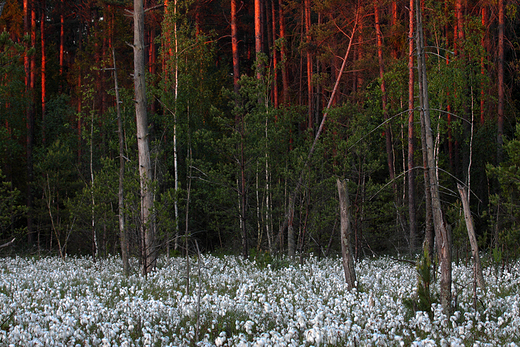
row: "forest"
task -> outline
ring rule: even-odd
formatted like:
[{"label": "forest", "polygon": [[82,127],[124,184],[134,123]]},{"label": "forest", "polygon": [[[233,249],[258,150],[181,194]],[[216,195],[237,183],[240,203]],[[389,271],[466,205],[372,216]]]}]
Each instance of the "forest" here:
[{"label": "forest", "polygon": [[[434,239],[448,240],[453,261],[469,259],[472,253],[458,184],[466,191],[479,248],[504,260],[516,258],[520,249],[520,130],[516,121],[519,96],[519,71],[518,3],[506,0],[427,0],[417,1],[335,0],[144,0],[141,27],[133,25],[138,11],[130,0],[8,0],[0,2],[0,171],[0,244],[15,242],[1,251],[106,257],[110,255],[140,256],[147,267],[153,264],[158,254],[231,253],[245,257],[280,254],[325,257],[341,252],[338,182],[345,182],[349,206],[353,258],[384,254],[417,254],[428,244],[433,255]],[[134,56],[139,50],[143,57],[143,73],[136,74]],[[417,47],[418,24],[424,33],[423,47]],[[141,160],[141,146],[148,146],[146,166]],[[142,77],[144,95],[137,96],[137,81]],[[430,127],[420,123],[428,110]],[[433,230],[442,223],[443,234]],[[421,13],[422,23],[417,21],[416,10]]]}]

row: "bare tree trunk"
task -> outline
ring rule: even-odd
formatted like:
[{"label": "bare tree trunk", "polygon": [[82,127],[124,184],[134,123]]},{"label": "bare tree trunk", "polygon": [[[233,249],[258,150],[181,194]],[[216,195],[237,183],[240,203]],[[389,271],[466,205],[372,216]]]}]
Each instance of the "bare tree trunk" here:
[{"label": "bare tree trunk", "polygon": [[424,41],[422,25],[422,17],[420,4],[420,0],[416,0],[417,34],[416,36],[417,42],[418,72],[419,82],[421,113],[422,120],[421,125],[424,129],[426,144],[426,153],[429,175],[429,181],[431,188],[431,197],[434,227],[437,240],[438,255],[441,267],[440,300],[445,314],[449,314],[451,310],[451,287],[452,283],[451,262],[451,240],[449,232],[444,223],[444,219],[440,201],[438,180],[436,173],[433,138],[431,127],[431,122],[429,110],[429,102],[427,76],[424,49]]},{"label": "bare tree trunk", "polygon": [[347,282],[349,290],[356,286],[356,280],[355,267],[350,238],[351,238],[352,222],[350,210],[350,204],[347,186],[347,182],[345,180],[341,181],[338,177],[337,184],[339,199],[340,210],[341,230],[340,234],[341,238],[342,259],[346,282]]},{"label": "bare tree trunk", "polygon": [[[33,153],[34,131],[34,110],[30,102],[26,107],[26,128],[27,132],[26,137],[26,162],[27,182],[26,201],[28,209],[27,216],[27,226],[28,244],[34,244],[33,219],[33,194],[32,190],[33,172]],[[31,80],[32,76],[30,65],[31,60],[28,54],[30,46],[26,42],[25,47],[24,63],[25,71],[25,92],[30,96],[34,90]],[[24,30],[26,35],[28,35],[30,30],[30,21],[29,0],[23,0],[24,24]]]},{"label": "bare tree trunk", "polygon": [[485,289],[485,281],[483,276],[481,263],[480,261],[478,245],[474,229],[473,220],[471,214],[468,198],[468,194],[465,188],[461,185],[457,183],[457,187],[461,198],[465,220],[472,252],[473,257],[475,264],[475,275],[477,283],[482,289]]},{"label": "bare tree trunk", "polygon": [[504,117],[504,45],[504,0],[498,0],[499,19],[498,30],[499,28],[498,37],[498,103],[497,136],[497,164],[501,163],[503,155],[503,145],[504,143],[503,139]]},{"label": "bare tree trunk", "polygon": [[261,24],[262,26],[261,19],[261,7],[260,0],[254,0],[254,13],[255,35],[255,51],[256,55],[257,73],[257,79],[261,81],[262,77],[261,70],[259,65],[260,63],[260,54],[262,51],[262,33]]},{"label": "bare tree trunk", "polygon": [[146,101],[145,72],[144,21],[144,11],[143,0],[134,0],[134,77],[135,99],[137,134],[139,165],[141,201],[141,227],[140,227],[142,238],[142,274],[145,275],[154,269],[156,260],[155,249],[155,235],[152,223],[153,196],[151,186],[152,174],[150,158]]},{"label": "bare tree trunk", "polygon": [[[99,250],[95,221],[95,198],[94,189],[95,185],[93,163],[93,143],[94,137],[93,139],[94,132],[94,104],[93,108],[91,112],[90,137],[90,161],[89,159],[90,167],[91,189],[90,188],[91,198],[91,222],[92,244],[92,254],[94,261],[97,259]],[[93,104],[95,103],[93,99]]]},{"label": "bare tree trunk", "polygon": [[286,63],[287,56],[287,52],[285,38],[286,38],[285,27],[285,22],[283,6],[283,0],[278,0],[279,8],[279,25],[281,44],[280,50],[282,67],[281,66],[282,80],[282,103],[287,105],[289,98],[288,100],[289,95],[288,94],[289,86],[287,70]]},{"label": "bare tree trunk", "polygon": [[414,157],[414,77],[415,70],[414,67],[414,46],[413,42],[414,32],[414,0],[409,0],[409,55],[408,59],[409,79],[408,88],[409,86],[408,101],[408,172],[408,198],[410,245],[410,253],[414,253],[417,243],[417,228],[416,219],[415,196],[415,190]]},{"label": "bare tree trunk", "polygon": [[60,76],[61,77],[63,77],[64,57],[64,46],[65,42],[64,33],[64,0],[61,0],[60,5],[61,5],[60,14],[60,35],[59,56]]},{"label": "bare tree trunk", "polygon": [[125,226],[124,201],[124,175],[125,169],[124,146],[124,138],[122,120],[120,106],[120,101],[118,83],[117,69],[116,64],[115,49],[112,47],[113,62],[114,76],[116,104],[118,128],[119,146],[119,162],[120,166],[119,177],[118,198],[119,226],[120,236],[121,254],[123,265],[123,271],[125,276],[129,276],[128,242]]},{"label": "bare tree trunk", "polygon": [[46,137],[45,135],[46,131],[46,124],[45,120],[46,106],[46,64],[45,35],[45,18],[46,14],[45,9],[45,0],[43,0],[41,4],[42,8],[41,9],[40,32],[41,44],[41,110],[42,114],[41,118],[42,122],[42,141],[45,145]]},{"label": "bare tree trunk", "polygon": [[[314,129],[313,114],[313,107],[314,109],[313,100],[313,87],[312,83],[313,67],[312,55],[311,51],[308,46],[306,50],[307,82],[308,104],[308,129]],[[310,44],[311,38],[310,29],[311,31],[311,0],[304,0],[305,30],[306,34],[306,38],[307,44]]]},{"label": "bare tree trunk", "polygon": [[239,55],[238,50],[237,27],[237,21],[236,4],[236,0],[231,0],[231,28],[232,50],[233,72],[233,79],[234,91],[237,95],[239,91],[239,83],[238,85],[239,77]]}]

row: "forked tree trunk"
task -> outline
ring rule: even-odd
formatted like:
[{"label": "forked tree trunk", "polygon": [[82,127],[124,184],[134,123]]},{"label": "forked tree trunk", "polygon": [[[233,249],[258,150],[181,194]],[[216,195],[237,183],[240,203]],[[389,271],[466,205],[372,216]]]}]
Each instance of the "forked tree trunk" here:
[{"label": "forked tree trunk", "polygon": [[341,181],[338,177],[337,182],[338,195],[339,197],[340,212],[341,230],[340,234],[342,254],[342,261],[346,280],[349,290],[356,286],[356,280],[355,267],[350,238],[352,229],[351,224],[352,223],[350,209],[350,204],[347,186],[347,182],[345,180]]},{"label": "forked tree trunk", "polygon": [[475,265],[475,275],[478,286],[485,290],[485,283],[482,271],[482,267],[480,261],[478,245],[474,229],[473,220],[471,214],[468,198],[468,194],[465,188],[461,185],[457,183],[457,187],[461,198],[465,220],[473,258]]},{"label": "forked tree trunk", "polygon": [[144,20],[144,11],[143,0],[134,0],[134,11],[133,15],[134,21],[134,77],[135,99],[137,134],[139,165],[141,200],[141,229],[142,274],[145,275],[154,269],[156,260],[155,251],[155,235],[152,223],[153,198],[151,185],[152,175],[149,145],[146,100],[145,73]]},{"label": "forked tree trunk", "polygon": [[438,180],[436,174],[434,151],[434,147],[429,108],[429,99],[424,47],[424,40],[422,24],[421,4],[421,0],[416,0],[417,36],[416,34],[417,47],[419,87],[419,96],[421,108],[421,124],[426,142],[426,155],[428,167],[433,218],[434,225],[437,242],[438,255],[441,269],[440,298],[444,313],[448,315],[451,310],[451,287],[452,283],[451,262],[451,247],[449,233],[446,227],[440,201]]}]

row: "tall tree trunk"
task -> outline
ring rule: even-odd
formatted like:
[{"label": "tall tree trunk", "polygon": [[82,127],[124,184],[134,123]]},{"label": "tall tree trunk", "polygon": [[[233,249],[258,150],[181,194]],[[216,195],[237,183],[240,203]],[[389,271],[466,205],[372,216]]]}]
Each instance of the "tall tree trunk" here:
[{"label": "tall tree trunk", "polygon": [[[485,121],[485,85],[484,80],[487,73],[485,63],[485,55],[481,56],[481,76],[482,78],[480,96],[480,124],[483,125]],[[482,18],[481,23],[484,30],[481,40],[481,44],[484,49],[485,54],[488,54],[489,47],[487,43],[487,36],[488,24],[489,18],[487,5],[483,4],[481,10],[481,14]]]},{"label": "tall tree trunk", "polygon": [[232,50],[233,72],[233,79],[234,91],[236,95],[238,95],[239,89],[239,73],[240,75],[239,66],[239,54],[238,49],[237,26],[237,19],[236,4],[236,0],[231,0],[231,28]]},{"label": "tall tree trunk", "polygon": [[311,40],[311,36],[310,32],[311,28],[311,0],[304,0],[304,16],[306,37],[306,41],[307,45],[306,52],[307,84],[308,108],[308,128],[312,130],[314,126],[313,117],[314,108],[313,101],[313,87],[312,83],[313,67],[312,54],[310,46]]},{"label": "tall tree trunk", "polygon": [[414,33],[414,0],[409,0],[409,36],[408,69],[409,73],[408,88],[408,161],[408,200],[409,222],[410,254],[415,251],[417,244],[417,227],[416,218],[415,195],[415,191],[414,156],[414,76],[415,72],[414,65],[414,45],[413,41]]},{"label": "tall tree trunk", "polygon": [[42,0],[41,5],[42,6],[41,13],[40,27],[41,41],[41,107],[42,117],[41,115],[42,123],[42,141],[44,145],[46,141],[46,121],[45,117],[46,111],[46,61],[45,38],[45,20],[46,14],[45,7],[46,3],[45,0]]},{"label": "tall tree trunk", "polygon": [[60,7],[60,35],[59,56],[60,76],[61,77],[63,77],[64,57],[64,47],[65,43],[64,32],[64,0],[61,0]]},{"label": "tall tree trunk", "polygon": [[278,51],[276,48],[276,24],[277,22],[276,17],[276,13],[275,4],[274,0],[271,0],[270,5],[271,3],[271,23],[272,29],[271,27],[272,43],[272,56],[274,76],[273,77],[273,97],[274,107],[277,108],[279,107],[279,101],[278,78]]},{"label": "tall tree trunk", "polygon": [[145,275],[154,269],[156,260],[155,237],[152,214],[153,204],[153,197],[151,184],[152,176],[150,157],[148,127],[146,103],[145,70],[144,23],[144,11],[143,0],[134,0],[134,10],[133,14],[134,24],[134,77],[135,99],[137,134],[141,200],[141,216],[142,260],[142,274]]},{"label": "tall tree trunk", "polygon": [[379,11],[377,1],[374,1],[374,8],[375,22],[377,41],[377,45],[379,68],[379,76],[381,80],[381,85],[380,85],[382,96],[382,104],[384,119],[386,123],[385,128],[385,134],[387,158],[387,162],[390,178],[394,192],[394,196],[397,196],[397,186],[395,180],[395,173],[393,151],[392,144],[391,127],[388,121],[388,112],[387,110],[388,106],[386,89],[386,85],[384,77],[383,42],[379,16]]},{"label": "tall tree trunk", "polygon": [[505,97],[504,92],[504,27],[505,23],[504,14],[504,0],[498,0],[499,21],[498,26],[498,108],[497,115],[498,113],[497,124],[497,164],[501,163],[503,155],[503,146],[504,142],[503,139],[504,117],[504,101]]},{"label": "tall tree trunk", "polygon": [[125,167],[124,144],[123,122],[122,121],[120,106],[120,101],[118,83],[118,79],[116,63],[115,49],[112,48],[114,79],[118,128],[119,148],[119,175],[118,198],[118,212],[121,252],[123,267],[123,271],[126,277],[129,275],[129,265],[128,248],[129,248],[127,235],[125,225],[124,200],[124,177]]},{"label": "tall tree trunk", "polygon": [[440,290],[441,288],[440,300],[445,314],[449,315],[451,310],[451,287],[452,283],[451,262],[451,248],[449,232],[445,224],[440,200],[438,179],[436,175],[436,170],[434,152],[434,146],[431,125],[426,67],[424,48],[424,41],[420,0],[416,0],[417,36],[416,34],[417,46],[419,89],[419,96],[421,108],[421,115],[422,119],[421,124],[425,135],[426,145],[426,152],[431,190],[431,197],[434,227],[437,240],[437,246],[438,254],[441,270],[441,277]]},{"label": "tall tree trunk", "polygon": [[[26,202],[28,210],[27,215],[27,224],[28,242],[31,246],[35,241],[33,227],[33,196],[32,192],[33,172],[33,150],[34,128],[34,109],[30,101],[26,108],[26,167],[27,179]],[[33,75],[31,71],[31,58],[27,55],[30,47],[28,43],[26,43],[24,59],[25,75],[25,90],[27,95],[31,96],[34,91],[33,84],[31,81]],[[28,35],[30,31],[30,25],[31,21],[29,4],[29,0],[23,0],[24,24],[24,30],[26,35]]]},{"label": "tall tree trunk", "polygon": [[261,4],[260,0],[254,0],[254,8],[255,16],[254,14],[255,34],[255,51],[256,55],[257,73],[257,79],[261,81],[262,75],[260,65],[260,55],[262,51],[262,24],[261,19],[262,15],[261,10]]},{"label": "tall tree trunk", "polygon": [[350,204],[348,192],[347,183],[345,180],[341,181],[338,177],[337,182],[338,195],[339,197],[340,212],[341,230],[340,234],[342,254],[342,260],[344,271],[346,281],[348,285],[348,289],[350,290],[356,286],[356,280],[355,267],[351,243],[352,218],[350,211]]},{"label": "tall tree trunk", "polygon": [[288,92],[289,90],[289,84],[287,70],[287,61],[286,63],[287,55],[286,41],[285,24],[285,20],[283,6],[283,0],[278,0],[279,8],[279,25],[281,44],[280,50],[282,67],[281,66],[282,80],[282,100],[283,104],[287,105],[289,98]]}]

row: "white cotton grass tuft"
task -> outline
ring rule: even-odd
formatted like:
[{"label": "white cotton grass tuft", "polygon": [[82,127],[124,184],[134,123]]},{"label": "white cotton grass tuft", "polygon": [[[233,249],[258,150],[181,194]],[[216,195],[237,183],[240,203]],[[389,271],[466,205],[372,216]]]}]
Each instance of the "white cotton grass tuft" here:
[{"label": "white cotton grass tuft", "polygon": [[[511,264],[510,268],[498,273],[490,268],[483,269],[488,285],[487,291],[477,291],[479,304],[475,312],[472,285],[462,287],[458,304],[451,316],[446,316],[438,304],[432,305],[432,316],[425,312],[410,312],[403,303],[416,294],[417,277],[414,267],[385,258],[364,259],[355,265],[360,289],[349,291],[345,283],[340,259],[307,258],[302,265],[271,266],[261,268],[252,262],[229,256],[223,257],[203,256],[200,279],[192,272],[190,293],[186,293],[185,280],[186,262],[181,258],[159,259],[157,271],[144,278],[136,274],[126,277],[121,273],[122,263],[116,256],[95,262],[89,257],[27,259],[23,258],[0,258],[0,322],[5,322],[0,331],[0,345],[29,346],[189,346],[195,341],[197,346],[324,346],[328,345],[447,346],[470,345],[481,346],[517,346],[520,339],[520,262]],[[454,276],[458,283],[473,283],[471,266],[454,266]]]}]

